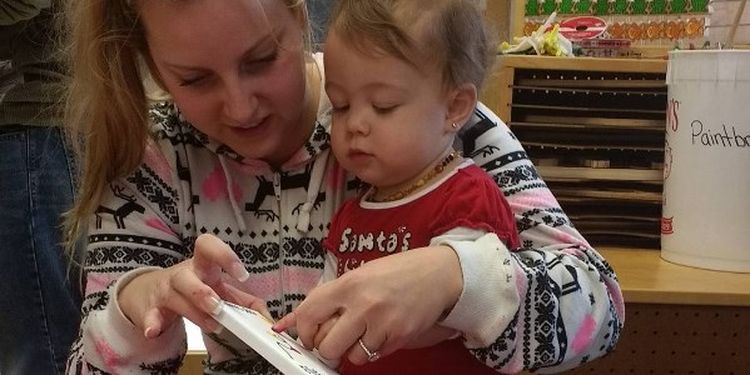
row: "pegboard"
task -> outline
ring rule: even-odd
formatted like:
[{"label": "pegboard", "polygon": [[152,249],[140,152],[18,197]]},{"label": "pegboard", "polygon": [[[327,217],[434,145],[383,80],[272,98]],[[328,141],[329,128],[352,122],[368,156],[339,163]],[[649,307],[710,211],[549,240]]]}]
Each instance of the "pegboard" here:
[{"label": "pegboard", "polygon": [[730,307],[642,304],[627,304],[625,326],[618,345],[611,354],[564,374],[634,374],[743,375],[750,374],[750,307]]},{"label": "pegboard", "polygon": [[[613,374],[620,375],[642,374],[671,375],[750,375],[750,307],[733,307],[643,304],[626,304],[626,320],[622,335],[615,350],[606,356],[564,373],[568,375]],[[189,353],[179,374],[184,375],[202,373],[202,360],[206,358],[204,353]]]}]

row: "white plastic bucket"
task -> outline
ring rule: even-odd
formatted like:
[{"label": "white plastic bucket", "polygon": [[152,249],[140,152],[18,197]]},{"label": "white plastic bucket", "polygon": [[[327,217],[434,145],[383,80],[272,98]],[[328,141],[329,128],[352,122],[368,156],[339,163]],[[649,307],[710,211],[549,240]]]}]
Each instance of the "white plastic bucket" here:
[{"label": "white plastic bucket", "polygon": [[662,258],[673,263],[715,270],[742,272],[750,272],[750,173],[750,51],[731,50],[717,51],[671,51],[667,72],[668,102],[664,171],[663,211],[661,228]]}]

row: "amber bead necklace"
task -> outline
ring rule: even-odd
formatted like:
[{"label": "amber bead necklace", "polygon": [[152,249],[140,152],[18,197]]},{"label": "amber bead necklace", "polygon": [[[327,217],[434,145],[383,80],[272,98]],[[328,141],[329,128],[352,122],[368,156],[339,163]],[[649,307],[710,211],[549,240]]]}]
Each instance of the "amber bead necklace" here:
[{"label": "amber bead necklace", "polygon": [[445,169],[450,164],[461,156],[457,151],[452,150],[445,158],[432,169],[412,184],[405,188],[381,198],[375,198],[377,192],[377,188],[373,186],[371,194],[367,198],[368,201],[375,202],[387,202],[399,200],[405,198],[415,191],[426,185],[430,181],[441,174]]}]

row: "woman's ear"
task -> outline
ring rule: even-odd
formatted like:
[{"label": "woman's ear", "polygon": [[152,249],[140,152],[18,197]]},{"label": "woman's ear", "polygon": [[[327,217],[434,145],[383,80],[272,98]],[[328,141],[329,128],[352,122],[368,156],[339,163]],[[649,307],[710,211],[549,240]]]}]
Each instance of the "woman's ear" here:
[{"label": "woman's ear", "polygon": [[459,130],[469,119],[473,113],[476,106],[478,93],[476,86],[470,83],[465,83],[450,91],[448,97],[448,109],[446,119],[447,126],[450,131],[455,132]]}]

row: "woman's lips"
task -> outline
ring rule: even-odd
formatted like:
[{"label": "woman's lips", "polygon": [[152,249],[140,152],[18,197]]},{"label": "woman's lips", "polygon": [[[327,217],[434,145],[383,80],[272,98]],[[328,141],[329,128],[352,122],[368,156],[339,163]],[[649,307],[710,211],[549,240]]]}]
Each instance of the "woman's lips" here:
[{"label": "woman's lips", "polygon": [[262,118],[262,120],[251,126],[236,126],[232,127],[232,131],[241,135],[248,136],[261,134],[269,128],[269,116]]}]

